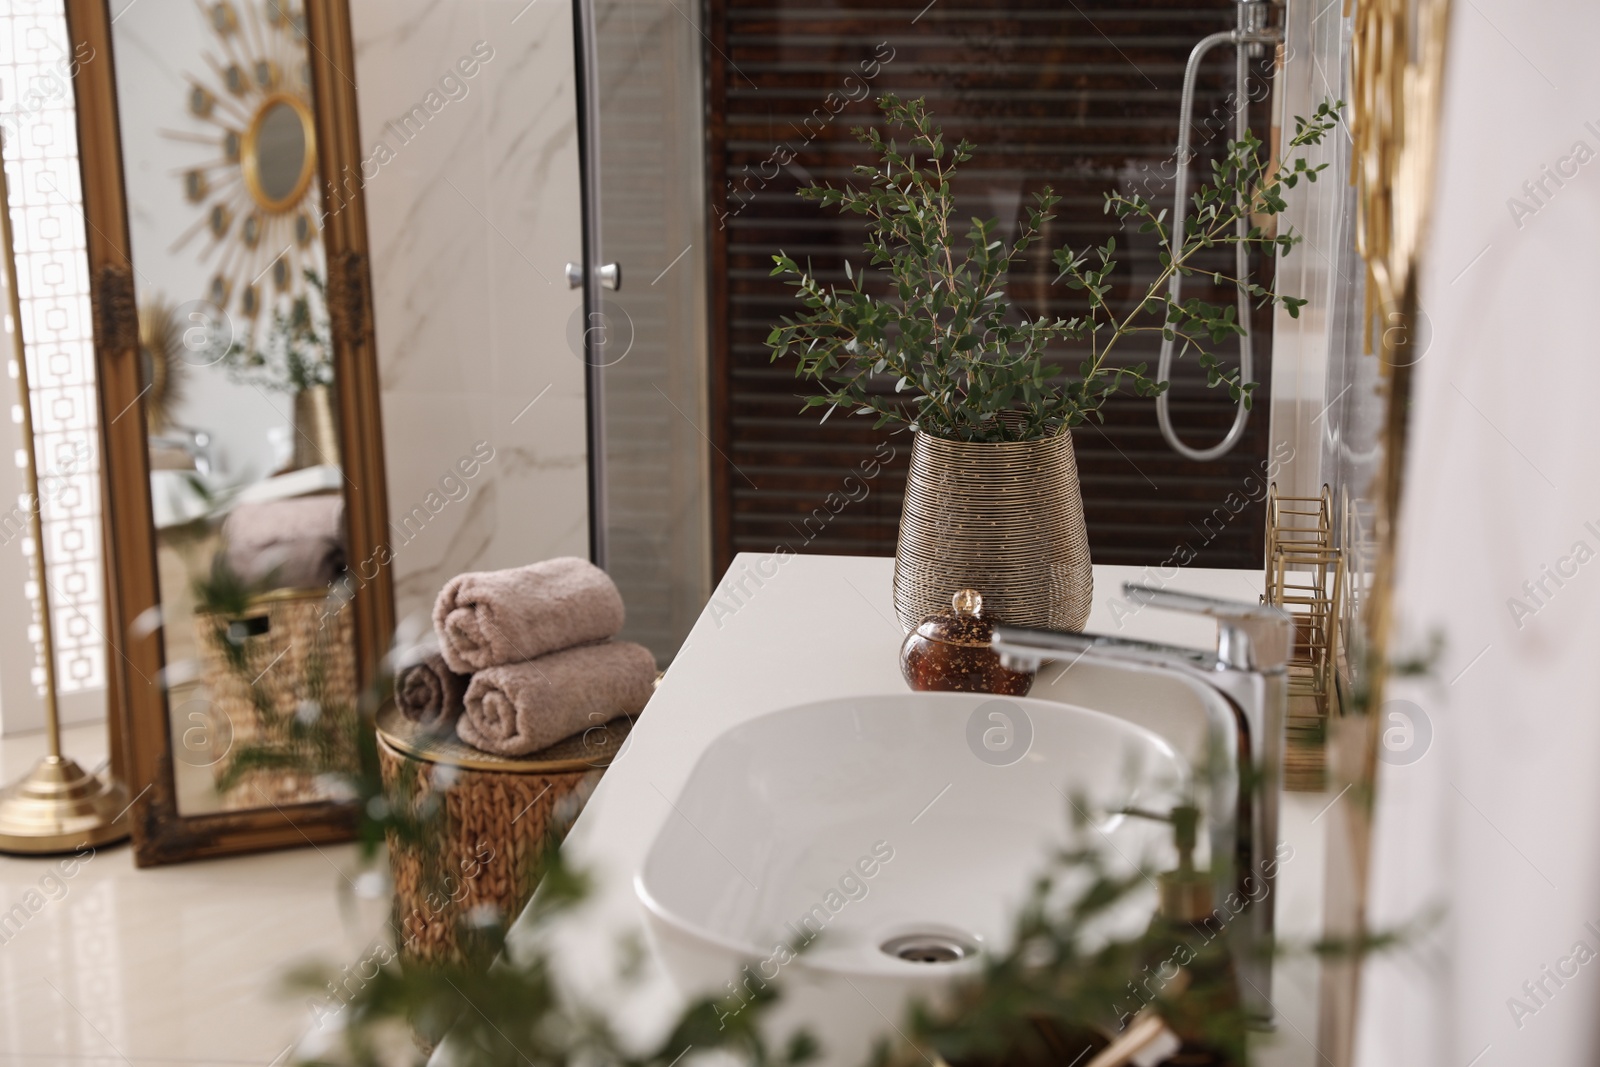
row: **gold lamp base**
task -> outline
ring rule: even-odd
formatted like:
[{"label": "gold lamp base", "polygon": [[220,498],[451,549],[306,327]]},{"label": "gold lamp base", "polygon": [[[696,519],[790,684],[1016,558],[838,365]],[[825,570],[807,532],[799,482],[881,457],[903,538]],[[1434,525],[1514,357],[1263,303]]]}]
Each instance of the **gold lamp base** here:
[{"label": "gold lamp base", "polygon": [[32,854],[70,852],[86,845],[96,847],[124,839],[130,835],[129,804],[126,790],[121,784],[89,774],[69,757],[46,756],[29,774],[0,793],[0,852]]}]

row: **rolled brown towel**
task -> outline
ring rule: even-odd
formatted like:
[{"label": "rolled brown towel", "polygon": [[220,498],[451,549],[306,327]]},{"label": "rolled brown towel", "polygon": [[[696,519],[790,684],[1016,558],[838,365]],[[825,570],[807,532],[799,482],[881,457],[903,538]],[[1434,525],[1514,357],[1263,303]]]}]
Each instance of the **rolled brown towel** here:
[{"label": "rolled brown towel", "polygon": [[656,670],[653,655],[641,645],[625,642],[606,642],[556,652],[534,660],[488,668],[473,674],[466,696],[466,710],[456,724],[459,739],[484,751],[507,756],[523,755],[543,749],[575,733],[642,710],[651,696]]},{"label": "rolled brown towel", "polygon": [[469,677],[450,670],[440,654],[436,652],[416,662],[402,667],[397,671],[395,683],[395,705],[405,717],[426,727],[453,724],[462,714]]},{"label": "rolled brown towel", "polygon": [[439,636],[439,649],[452,670],[462,674],[536,658],[550,652],[616,636],[623,626],[622,595],[607,573],[585,559],[564,556],[502,571],[473,571],[448,580],[433,605],[433,627]]}]

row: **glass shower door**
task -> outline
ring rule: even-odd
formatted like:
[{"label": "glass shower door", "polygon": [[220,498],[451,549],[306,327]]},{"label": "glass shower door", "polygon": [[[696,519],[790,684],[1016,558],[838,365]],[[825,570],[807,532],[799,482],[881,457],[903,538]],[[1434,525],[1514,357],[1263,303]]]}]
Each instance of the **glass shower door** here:
[{"label": "glass shower door", "polygon": [[627,605],[626,638],[645,644],[663,665],[675,655],[711,589],[708,530],[703,229],[703,151],[698,9],[679,0],[576,0],[585,169],[586,301],[578,332],[589,366],[594,554],[619,585]]}]

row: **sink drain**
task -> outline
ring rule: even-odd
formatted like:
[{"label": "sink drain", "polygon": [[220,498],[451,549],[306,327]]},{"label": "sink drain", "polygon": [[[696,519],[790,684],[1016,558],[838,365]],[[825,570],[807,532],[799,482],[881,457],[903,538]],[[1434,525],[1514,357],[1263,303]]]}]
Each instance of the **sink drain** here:
[{"label": "sink drain", "polygon": [[921,933],[905,935],[890,939],[880,946],[880,950],[886,954],[912,963],[935,964],[956,962],[977,954],[974,947],[956,938],[942,934]]}]

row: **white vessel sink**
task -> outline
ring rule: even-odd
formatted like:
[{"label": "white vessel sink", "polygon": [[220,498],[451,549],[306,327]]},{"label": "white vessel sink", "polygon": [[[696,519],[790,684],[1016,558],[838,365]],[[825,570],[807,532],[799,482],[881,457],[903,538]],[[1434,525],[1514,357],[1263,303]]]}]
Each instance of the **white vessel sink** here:
[{"label": "white vessel sink", "polygon": [[[693,769],[634,881],[653,940],[676,985],[688,996],[713,995],[775,979],[782,992],[781,1025],[808,1024],[825,1045],[827,1063],[858,1064],[912,995],[934,995],[947,980],[978,967],[982,954],[1004,948],[1016,908],[1053,849],[1074,840],[1068,799],[1081,800],[1094,822],[1086,838],[1104,844],[1112,862],[1171,866],[1170,834],[1162,825],[1108,813],[1132,805],[1165,812],[1183,796],[1194,746],[1179,748],[1143,725],[1087,708],[1048,700],[957,694],[906,693],[831,700],[777,711],[743,723],[711,742]],[[1178,727],[1204,718],[1186,692],[1153,691]],[[1141,929],[1155,906],[1151,898],[1131,900],[1122,922]],[[786,948],[822,933],[791,963]],[[1124,700],[1143,677],[1122,673]],[[959,957],[937,963],[901,957]]]}]

